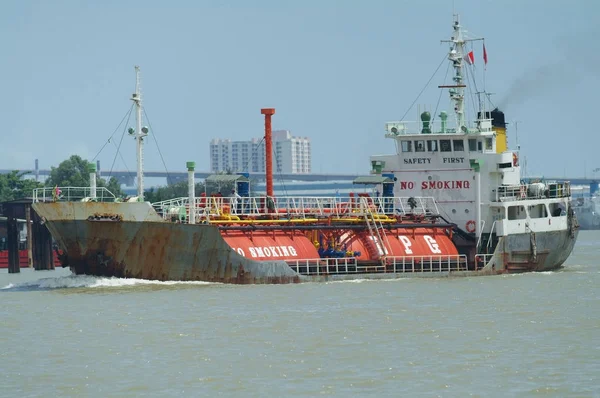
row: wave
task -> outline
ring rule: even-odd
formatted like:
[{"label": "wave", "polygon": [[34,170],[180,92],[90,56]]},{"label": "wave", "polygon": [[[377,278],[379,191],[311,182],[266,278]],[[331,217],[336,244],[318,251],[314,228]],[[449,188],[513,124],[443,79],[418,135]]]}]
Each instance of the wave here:
[{"label": "wave", "polygon": [[92,289],[99,288],[123,288],[139,286],[150,286],[163,287],[182,285],[214,285],[219,283],[196,281],[159,281],[140,279],[108,277],[99,277],[83,275],[70,275],[61,277],[45,278],[21,283],[9,284],[4,287],[0,287],[0,290],[50,290],[59,289],[88,288]]}]

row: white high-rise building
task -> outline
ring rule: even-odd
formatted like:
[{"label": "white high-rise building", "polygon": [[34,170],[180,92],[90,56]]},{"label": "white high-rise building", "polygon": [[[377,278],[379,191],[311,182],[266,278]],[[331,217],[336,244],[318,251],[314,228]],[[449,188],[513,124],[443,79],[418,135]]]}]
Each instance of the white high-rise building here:
[{"label": "white high-rise building", "polygon": [[249,141],[232,141],[228,139],[212,139],[210,145],[210,168],[212,172],[264,172],[265,168],[265,159],[264,144],[261,140],[253,139]]},{"label": "white high-rise building", "polygon": [[[228,139],[212,139],[210,145],[210,168],[212,172],[265,172],[265,150],[264,139],[253,139],[249,141],[232,141]],[[273,142],[273,173],[304,174],[311,173],[311,151],[310,140],[306,137],[294,137],[288,130],[278,130],[272,132]]]}]

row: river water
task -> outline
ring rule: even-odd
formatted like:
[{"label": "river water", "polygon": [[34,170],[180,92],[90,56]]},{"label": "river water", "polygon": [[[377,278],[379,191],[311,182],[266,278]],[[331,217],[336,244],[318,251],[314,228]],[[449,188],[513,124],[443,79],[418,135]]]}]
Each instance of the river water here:
[{"label": "river water", "polygon": [[240,397],[299,396],[503,396],[600,396],[600,231],[582,231],[573,253],[562,271],[486,277],[314,283],[295,285],[237,286],[202,283],[171,283],[72,276],[68,270],[44,271],[23,270],[19,275],[0,270],[0,397],[76,396],[235,396]]}]

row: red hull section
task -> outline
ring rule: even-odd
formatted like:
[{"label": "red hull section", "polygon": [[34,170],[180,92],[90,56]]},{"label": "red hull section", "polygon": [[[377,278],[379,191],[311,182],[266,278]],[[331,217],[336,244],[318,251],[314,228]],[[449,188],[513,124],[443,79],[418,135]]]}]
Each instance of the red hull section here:
[{"label": "red hull section", "polygon": [[[27,250],[19,250],[19,264],[21,268],[25,268],[29,267]],[[8,268],[8,250],[0,251],[0,269]],[[62,266],[56,252],[53,252],[54,262],[54,266],[57,267]]]}]

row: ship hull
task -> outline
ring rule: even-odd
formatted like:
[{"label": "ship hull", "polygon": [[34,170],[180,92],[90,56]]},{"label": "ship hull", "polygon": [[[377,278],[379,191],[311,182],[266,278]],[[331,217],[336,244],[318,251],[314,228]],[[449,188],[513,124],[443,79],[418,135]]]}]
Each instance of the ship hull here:
[{"label": "ship hull", "polygon": [[572,231],[564,230],[540,232],[533,234],[529,233],[521,234],[517,234],[501,237],[494,253],[494,258],[499,267],[504,269],[509,273],[537,271],[538,272],[555,270],[561,268],[571,253],[575,244],[578,233],[578,229],[573,229]]},{"label": "ship hull", "polygon": [[305,275],[297,273],[284,261],[251,260],[240,255],[223,240],[217,227],[206,225],[175,224],[160,222],[149,222],[91,223],[87,221],[49,222],[49,228],[54,231],[62,248],[68,253],[64,265],[70,267],[74,273],[110,277],[122,277],[155,280],[200,281],[240,284],[291,283],[337,281],[357,279],[390,279],[412,277],[472,276],[537,271],[549,271],[559,269],[572,251],[575,238],[562,231],[536,234],[536,254],[532,251],[530,234],[521,234],[502,238],[489,265],[480,270],[461,271],[433,270],[418,272],[408,270],[404,272],[382,271],[341,274],[327,273]]},{"label": "ship hull", "polygon": [[41,216],[60,248],[64,251],[63,266],[68,266],[76,274],[169,281],[200,281],[241,284],[289,283],[335,281],[358,279],[388,279],[412,277],[479,276],[511,272],[544,271],[560,268],[573,249],[577,231],[571,232],[567,230],[537,233],[532,242],[532,234],[516,234],[501,238],[490,261],[478,269],[430,267],[395,269],[374,264],[344,272],[332,272],[332,267],[298,273],[284,260],[253,260],[242,255],[227,243],[218,227],[210,224],[193,224],[166,222],[156,215],[150,206],[144,203],[118,204],[64,202],[56,203],[34,204],[34,208]]},{"label": "ship hull", "polygon": [[209,225],[195,225],[158,222],[106,222],[94,223],[87,221],[48,222],[50,231],[56,231],[56,236],[60,236],[59,243],[68,254],[66,263],[76,274],[123,277],[154,280],[201,281],[244,284],[263,283],[291,283],[300,282],[299,276],[283,261],[253,261],[240,255],[225,243],[216,227]]}]

